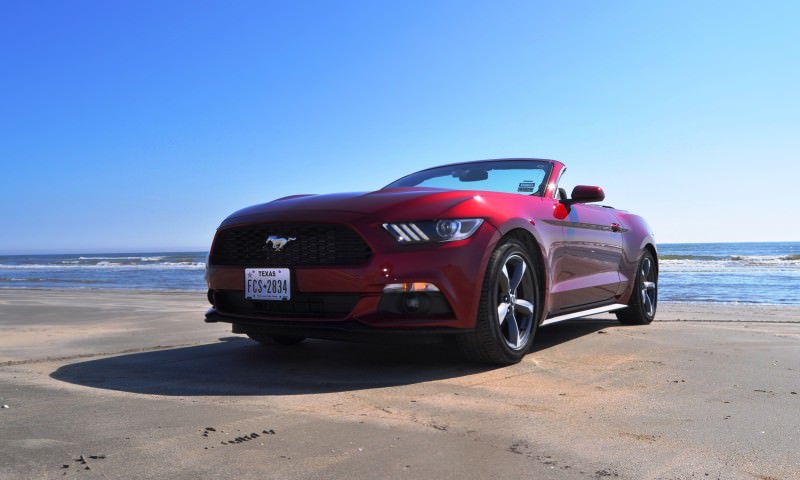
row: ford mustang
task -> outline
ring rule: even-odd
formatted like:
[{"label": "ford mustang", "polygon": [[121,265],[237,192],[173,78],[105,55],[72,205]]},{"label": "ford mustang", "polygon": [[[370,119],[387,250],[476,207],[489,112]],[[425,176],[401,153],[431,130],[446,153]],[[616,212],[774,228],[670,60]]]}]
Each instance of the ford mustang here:
[{"label": "ford mustang", "polygon": [[289,196],[237,211],[221,222],[211,246],[206,273],[210,308],[206,315],[206,322],[230,322],[234,333],[242,333],[261,343],[291,345],[308,338],[359,340],[371,337],[400,336],[453,341],[472,359],[493,364],[510,364],[520,361],[531,347],[538,328],[554,322],[612,311],[623,324],[649,324],[654,318],[657,305],[658,258],[654,236],[646,222],[637,215],[593,203],[605,200],[603,190],[596,186],[576,185],[569,196],[558,186],[567,168],[559,161],[537,159],[499,159],[446,165],[415,172],[373,192]]}]

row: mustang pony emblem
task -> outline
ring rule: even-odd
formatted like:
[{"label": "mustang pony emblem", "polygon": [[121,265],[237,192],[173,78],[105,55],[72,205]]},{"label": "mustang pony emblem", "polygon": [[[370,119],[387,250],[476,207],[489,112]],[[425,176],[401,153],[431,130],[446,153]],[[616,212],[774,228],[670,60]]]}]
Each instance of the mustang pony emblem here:
[{"label": "mustang pony emblem", "polygon": [[273,250],[277,252],[281,251],[286,244],[291,241],[296,240],[295,237],[282,238],[275,235],[270,235],[266,240],[266,244],[264,247],[265,250],[271,243]]}]

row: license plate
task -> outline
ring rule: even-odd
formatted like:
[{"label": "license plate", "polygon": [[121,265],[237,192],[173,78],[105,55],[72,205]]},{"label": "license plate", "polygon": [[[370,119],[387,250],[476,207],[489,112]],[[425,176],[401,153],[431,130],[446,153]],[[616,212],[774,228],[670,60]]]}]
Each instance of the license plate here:
[{"label": "license plate", "polygon": [[258,300],[289,301],[291,297],[291,291],[290,270],[287,268],[250,268],[245,270],[245,298],[249,300]]}]

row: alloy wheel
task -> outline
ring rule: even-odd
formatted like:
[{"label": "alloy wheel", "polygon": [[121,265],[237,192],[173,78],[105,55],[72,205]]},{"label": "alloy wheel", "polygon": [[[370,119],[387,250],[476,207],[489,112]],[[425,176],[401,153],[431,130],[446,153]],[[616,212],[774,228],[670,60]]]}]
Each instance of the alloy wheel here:
[{"label": "alloy wheel", "polygon": [[508,347],[514,350],[519,350],[527,346],[535,315],[533,284],[530,280],[529,266],[519,254],[512,254],[504,261],[503,266],[498,275],[497,290],[497,312],[500,331]]},{"label": "alloy wheel", "polygon": [[647,316],[651,317],[655,314],[655,310],[657,290],[657,286],[655,272],[652,261],[649,257],[645,257],[642,262],[640,274],[641,282],[640,286],[641,304]]}]

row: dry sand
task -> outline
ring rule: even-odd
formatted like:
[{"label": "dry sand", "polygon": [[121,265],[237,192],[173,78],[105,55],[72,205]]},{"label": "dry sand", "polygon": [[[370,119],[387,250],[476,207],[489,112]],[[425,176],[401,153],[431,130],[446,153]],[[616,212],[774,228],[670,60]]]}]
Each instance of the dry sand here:
[{"label": "dry sand", "polygon": [[488,478],[583,479],[619,478],[642,479],[799,479],[800,473],[800,308],[788,307],[662,303],[655,323],[646,327],[622,327],[608,315],[543,327],[537,335],[536,348],[520,365],[491,369],[462,362],[454,353],[435,347],[371,345],[312,341],[290,348],[263,348],[245,338],[231,335],[227,324],[203,324],[205,302],[202,294],[175,294],[0,290],[0,404],[9,406],[0,410],[0,478],[259,478],[284,479],[387,478],[484,479]]}]

